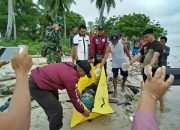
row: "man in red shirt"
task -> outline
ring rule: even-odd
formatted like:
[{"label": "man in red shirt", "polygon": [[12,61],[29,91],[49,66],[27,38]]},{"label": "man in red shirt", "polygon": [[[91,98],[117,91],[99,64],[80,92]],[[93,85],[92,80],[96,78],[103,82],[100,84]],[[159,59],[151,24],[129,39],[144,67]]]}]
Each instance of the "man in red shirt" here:
[{"label": "man in red shirt", "polygon": [[[95,58],[94,59],[94,65],[97,65],[99,62],[100,64],[105,54],[106,50],[107,47],[109,43],[108,42],[108,38],[104,33],[104,29],[102,25],[101,24],[98,28],[98,31],[96,36],[94,36],[93,40],[91,42],[91,59]],[[104,65],[105,71],[106,75],[107,74],[106,72],[107,64]]]},{"label": "man in red shirt", "polygon": [[88,61],[84,60],[85,61],[77,61],[77,65],[72,64],[74,63],[68,62],[63,62],[54,64],[50,64],[45,66],[41,68],[37,68],[32,70],[31,75],[29,79],[29,84],[31,96],[35,99],[44,110],[47,116],[48,116],[49,124],[49,129],[52,130],[59,130],[63,125],[62,119],[63,117],[63,112],[62,107],[59,101],[58,89],[66,89],[70,99],[73,105],[76,109],[77,111],[81,113],[85,116],[89,116],[89,112],[85,110],[79,98],[78,90],[77,89],[77,85],[79,78],[85,76],[85,73],[89,79],[90,78],[91,78],[90,72],[91,68],[90,63],[89,65]]}]

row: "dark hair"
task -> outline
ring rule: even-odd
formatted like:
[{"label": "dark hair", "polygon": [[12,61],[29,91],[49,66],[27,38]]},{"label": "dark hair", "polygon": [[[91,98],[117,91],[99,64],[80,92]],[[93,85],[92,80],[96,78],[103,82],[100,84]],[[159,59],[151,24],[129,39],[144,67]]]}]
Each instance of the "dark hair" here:
[{"label": "dark hair", "polygon": [[87,25],[82,24],[79,26],[79,30],[82,29],[87,29],[86,26]]},{"label": "dark hair", "polygon": [[118,40],[119,39],[119,35],[116,33],[115,33],[111,35],[110,39],[111,41],[114,40]]},{"label": "dark hair", "polygon": [[154,32],[152,28],[150,28],[146,29],[143,33],[143,35],[149,34],[153,34]]},{"label": "dark hair", "polygon": [[164,39],[165,41],[166,43],[167,41],[167,37],[163,36],[159,39]]}]

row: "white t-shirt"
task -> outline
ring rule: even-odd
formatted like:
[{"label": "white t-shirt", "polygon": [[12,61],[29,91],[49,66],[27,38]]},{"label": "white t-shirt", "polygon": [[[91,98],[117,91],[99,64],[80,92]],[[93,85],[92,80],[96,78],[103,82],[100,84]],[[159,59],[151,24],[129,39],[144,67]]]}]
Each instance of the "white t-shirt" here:
[{"label": "white t-shirt", "polygon": [[88,60],[88,46],[90,43],[89,36],[86,35],[83,37],[78,34],[74,36],[73,40],[73,44],[76,45],[77,45],[77,50],[78,60]]}]

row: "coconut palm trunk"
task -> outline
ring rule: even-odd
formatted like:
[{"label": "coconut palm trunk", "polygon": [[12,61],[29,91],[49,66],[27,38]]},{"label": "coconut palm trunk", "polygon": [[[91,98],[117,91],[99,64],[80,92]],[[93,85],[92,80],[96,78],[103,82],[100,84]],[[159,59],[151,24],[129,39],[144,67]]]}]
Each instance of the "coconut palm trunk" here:
[{"label": "coconut palm trunk", "polygon": [[16,22],[14,12],[13,13],[13,24],[14,36],[14,40],[18,39],[17,38],[16,27]]},{"label": "coconut palm trunk", "polygon": [[103,16],[104,11],[105,7],[106,0],[103,0],[102,2],[102,6],[101,6],[99,18],[98,23],[98,25],[101,25],[102,24]]},{"label": "coconut palm trunk", "polygon": [[12,0],[8,0],[8,20],[6,32],[5,38],[6,40],[10,40],[10,38],[12,31],[13,15],[13,4]]},{"label": "coconut palm trunk", "polygon": [[64,12],[64,35],[65,41],[67,36],[66,27],[66,14]]}]

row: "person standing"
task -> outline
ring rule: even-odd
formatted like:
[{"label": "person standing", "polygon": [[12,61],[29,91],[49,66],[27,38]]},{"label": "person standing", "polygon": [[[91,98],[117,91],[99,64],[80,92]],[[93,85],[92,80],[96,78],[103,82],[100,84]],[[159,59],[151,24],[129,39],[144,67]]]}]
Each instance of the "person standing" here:
[{"label": "person standing", "polygon": [[46,114],[48,117],[49,125],[49,129],[52,130],[59,130],[63,125],[62,118],[63,120],[63,111],[60,101],[59,103],[59,98],[58,89],[62,90],[65,89],[67,90],[67,93],[70,99],[70,100],[77,111],[81,113],[85,116],[89,116],[89,112],[85,110],[79,98],[79,94],[77,88],[77,84],[80,77],[84,77],[86,74],[88,78],[92,78],[90,73],[91,67],[88,61],[84,61],[82,60],[77,62],[77,65],[75,65],[71,62],[61,62],[53,64],[49,64],[41,68],[36,68],[31,71],[31,75],[29,79],[29,86],[31,95],[38,103],[44,110]]},{"label": "person standing", "polygon": [[61,43],[60,31],[63,26],[63,20],[60,16],[56,17],[53,21],[53,25],[52,26],[47,28],[45,32],[45,41],[46,43],[43,49],[42,48],[42,52],[46,53],[43,55],[46,56],[47,56],[47,62],[48,64],[53,63],[61,62],[62,51],[61,48],[60,41]]},{"label": "person standing", "polygon": [[[154,32],[153,29],[147,29],[143,32],[144,38],[144,39],[146,43],[137,55],[131,60],[130,64],[132,65],[135,61],[139,60],[143,55],[144,57],[143,66],[145,67],[146,65],[150,65],[151,68],[152,66],[152,71],[153,75],[155,73],[157,68],[160,67],[161,67],[162,63],[161,65],[161,60],[163,52],[163,49],[161,43],[156,40],[154,36]],[[144,82],[146,81],[147,77],[145,73],[144,72],[144,67],[143,69],[143,78]]]},{"label": "person standing", "polygon": [[128,75],[128,71],[123,71],[121,67],[122,67],[123,63],[126,63],[126,59],[125,52],[126,54],[129,58],[130,61],[131,59],[130,54],[128,50],[125,42],[121,42],[120,43],[119,38],[117,34],[113,34],[111,37],[111,39],[112,43],[110,43],[106,50],[105,56],[103,58],[100,64],[100,67],[95,70],[95,72],[97,76],[100,75],[100,74],[102,67],[105,63],[110,53],[112,54],[112,66],[113,78],[114,92],[113,96],[116,97],[117,97],[117,81],[119,69],[120,69],[121,73],[121,74],[123,77],[121,85],[122,89],[122,92],[126,91],[125,90],[125,83],[127,79]]},{"label": "person standing", "polygon": [[80,25],[79,28],[79,35],[78,33],[75,37],[74,35],[73,41],[74,49],[74,57],[76,61],[81,60],[88,60],[89,58],[89,51],[88,53],[90,42],[89,38],[86,34],[87,29],[85,25]]},{"label": "person standing", "polygon": [[167,39],[167,37],[163,36],[160,38],[160,43],[161,43],[163,47],[163,51],[162,60],[161,62],[163,63],[161,64],[167,67],[167,57],[168,57],[170,53],[170,49],[167,45],[166,47]]},{"label": "person standing", "polygon": [[71,35],[70,34],[69,42],[69,46],[71,49],[72,62],[74,63],[74,59],[75,61],[74,56],[74,51],[73,40],[74,36],[78,34],[78,27],[75,26],[73,29],[73,31]]},{"label": "person standing", "polygon": [[[132,65],[132,64],[143,56],[144,56],[143,67],[142,71],[143,77],[143,81],[145,82],[147,78],[148,72],[146,71],[148,67],[149,68],[152,70],[152,73],[151,73],[154,77],[155,71],[156,73],[157,68],[162,66],[161,60],[163,53],[163,48],[160,42],[156,40],[154,36],[154,32],[153,29],[147,29],[143,32],[144,38],[144,39],[146,43],[137,55],[131,60],[130,64]],[[160,102],[160,110],[163,111],[165,110],[163,98],[162,96],[159,100]]]},{"label": "person standing", "polygon": [[[104,33],[104,29],[102,25],[101,24],[98,28],[98,31],[96,36],[94,36],[91,42],[91,59],[94,59],[94,66],[96,66],[99,62],[100,64],[106,52],[106,50],[108,46],[109,42],[108,44],[108,38]],[[105,72],[107,76],[106,67],[107,69],[107,63],[105,63],[104,66]]]}]

